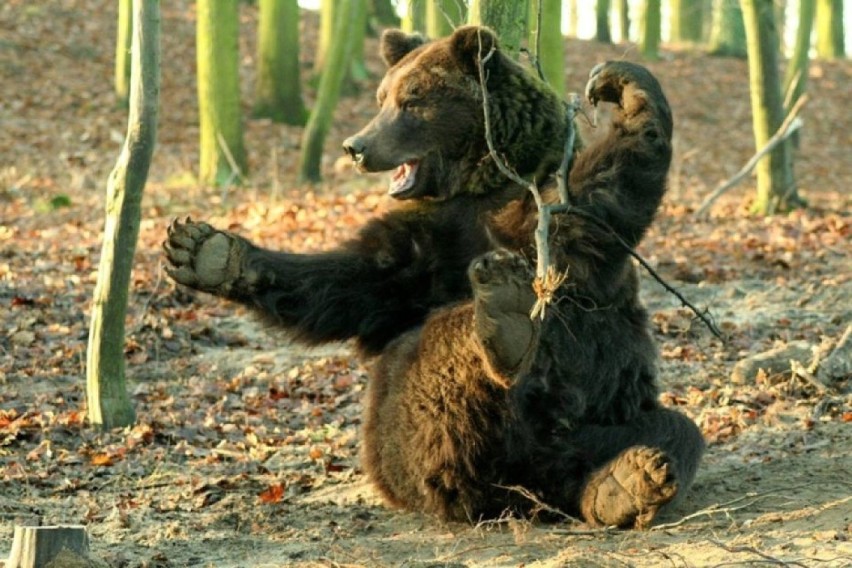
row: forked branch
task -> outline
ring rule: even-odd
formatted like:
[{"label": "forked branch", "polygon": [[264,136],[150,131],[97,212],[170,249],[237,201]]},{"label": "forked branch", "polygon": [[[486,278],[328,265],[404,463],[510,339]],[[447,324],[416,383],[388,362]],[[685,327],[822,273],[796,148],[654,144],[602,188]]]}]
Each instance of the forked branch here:
[{"label": "forked branch", "polygon": [[555,293],[568,277],[568,270],[560,271],[550,263],[549,232],[552,214],[572,214],[580,216],[596,224],[611,234],[618,244],[669,292],[673,294],[703,322],[715,336],[724,341],[721,332],[705,312],[699,310],[655,271],[646,260],[624,241],[617,232],[604,221],[584,210],[572,206],[568,199],[567,179],[573,158],[575,137],[574,118],[581,107],[580,98],[574,93],[566,104],[566,130],[563,160],[556,175],[559,204],[545,204],[536,183],[525,179],[507,165],[494,146],[492,133],[487,80],[486,64],[494,56],[496,48],[492,47],[488,53],[483,55],[481,34],[479,40],[480,49],[478,67],[483,107],[486,141],[490,156],[498,168],[507,178],[530,191],[538,208],[538,220],[534,236],[537,251],[536,276],[533,285],[538,299],[531,313],[531,318],[544,318],[546,307],[554,298]]}]

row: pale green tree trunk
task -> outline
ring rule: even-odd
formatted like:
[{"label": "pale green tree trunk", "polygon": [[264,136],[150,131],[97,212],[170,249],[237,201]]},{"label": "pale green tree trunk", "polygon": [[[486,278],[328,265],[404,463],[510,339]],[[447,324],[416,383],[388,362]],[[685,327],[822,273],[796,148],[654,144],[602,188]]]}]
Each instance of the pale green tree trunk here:
[{"label": "pale green tree trunk", "polygon": [[[772,0],[741,0],[747,43],[754,136],[757,150],[762,149],[781,125],[784,113],[778,67],[779,43]],[[756,197],[752,209],[756,214],[767,215],[787,210],[804,204],[797,194],[793,174],[791,148],[789,144],[781,143],[757,164],[757,186]]]},{"label": "pale green tree trunk", "polygon": [[578,4],[579,0],[568,0],[568,26],[567,33],[569,37],[577,37],[579,28],[579,9]]},{"label": "pale green tree trunk", "polygon": [[351,0],[362,4],[356,8],[358,17],[357,21],[353,23],[354,28],[352,32],[353,35],[351,39],[352,49],[348,57],[349,63],[349,78],[356,83],[354,90],[357,90],[357,84],[366,81],[369,77],[369,73],[366,66],[364,55],[364,47],[365,39],[368,23],[368,4],[367,0]]},{"label": "pale green tree trunk", "polygon": [[742,10],[741,11],[739,0],[716,0],[713,12],[713,19],[709,49],[710,54],[743,58],[746,57],[746,50],[745,35]]},{"label": "pale green tree trunk", "polygon": [[659,47],[661,36],[661,0],[645,0],[640,20],[639,41],[639,49],[644,58],[649,59],[657,59],[659,56]]},{"label": "pale green tree trunk", "polygon": [[612,39],[609,22],[610,0],[597,0],[595,8],[596,12],[596,33],[595,38],[598,42],[607,43],[611,43]]},{"label": "pale green tree trunk", "polygon": [[426,2],[426,33],[428,37],[433,38],[445,37],[451,34],[454,28],[465,22],[464,6],[462,2],[455,0],[421,0]]},{"label": "pale green tree trunk", "polygon": [[843,22],[843,0],[817,0],[816,19],[816,49],[819,57],[825,59],[841,58],[845,56],[845,45]]},{"label": "pale green tree trunk", "polygon": [[86,393],[88,420],[94,426],[104,429],[126,426],[135,423],[135,413],[126,391],[124,350],[125,334],[125,321],[131,272],[141,218],[141,202],[156,139],[158,108],[160,55],[159,25],[159,0],[133,0],[133,15],[132,52],[128,126],[125,142],[107,184],[106,219],[97,281],[94,293],[87,353]]},{"label": "pale green tree trunk", "polygon": [[704,21],[704,4],[703,0],[670,0],[671,41],[678,42],[698,43],[702,40]]},{"label": "pale green tree trunk", "polygon": [[237,0],[198,0],[196,4],[197,10],[197,80],[200,121],[200,161],[199,182],[208,185],[228,185],[239,182],[247,172],[247,163],[242,130],[240,97],[238,35],[239,17]]},{"label": "pale green tree trunk", "polygon": [[338,3],[335,9],[337,19],[333,35],[334,40],[329,47],[328,56],[319,84],[316,101],[302,136],[299,170],[300,181],[316,182],[321,179],[321,164],[324,142],[328,132],[336,105],[338,101],[348,62],[348,55],[351,51],[353,38],[359,36],[352,25],[352,21],[360,21],[359,11],[365,8],[362,1],[347,1]]},{"label": "pale green tree trunk", "polygon": [[129,92],[131,56],[130,52],[132,33],[132,0],[118,0],[118,17],[115,62],[115,73],[114,77],[116,97],[120,105],[124,106],[128,105]]},{"label": "pale green tree trunk", "polygon": [[616,8],[619,25],[620,41],[623,42],[628,42],[630,37],[630,30],[631,24],[628,0],[616,0]]},{"label": "pale green tree trunk", "polygon": [[[540,52],[536,54],[546,81],[558,93],[562,95],[565,91],[565,73],[564,68],[565,60],[563,39],[561,29],[562,4],[561,0],[532,0],[530,3],[531,9],[529,27],[531,31],[529,43],[531,48],[538,44]],[[541,26],[539,30],[539,21]]]},{"label": "pale green tree trunk", "polygon": [[[320,7],[320,28],[318,40],[314,55],[313,66],[313,74],[318,77],[323,73],[326,57],[331,45],[334,40],[335,25],[336,19],[335,0],[321,0]],[[352,0],[346,0],[347,2]]]},{"label": "pale green tree trunk", "polygon": [[406,15],[402,18],[401,27],[406,33],[421,32],[425,32],[426,28],[426,4],[427,0],[400,0],[406,3],[407,7]]},{"label": "pale green tree trunk", "polygon": [[528,3],[523,0],[471,0],[470,7],[467,21],[471,24],[486,25],[497,32],[502,50],[514,58],[518,56],[522,41],[526,35],[528,10]]},{"label": "pale green tree trunk", "polygon": [[259,0],[257,71],[253,114],[257,117],[271,118],[275,121],[293,125],[304,125],[306,118],[306,110],[301,96],[299,58],[299,9],[297,0]]},{"label": "pale green tree trunk", "polygon": [[400,27],[400,20],[395,10],[392,0],[371,0],[369,4],[369,13],[376,22],[382,26],[389,27]]},{"label": "pale green tree trunk", "polygon": [[808,75],[809,57],[815,9],[815,0],[799,0],[798,25],[793,53],[786,71],[784,83],[784,93],[787,97],[789,102],[786,111],[790,109],[806,90]]}]

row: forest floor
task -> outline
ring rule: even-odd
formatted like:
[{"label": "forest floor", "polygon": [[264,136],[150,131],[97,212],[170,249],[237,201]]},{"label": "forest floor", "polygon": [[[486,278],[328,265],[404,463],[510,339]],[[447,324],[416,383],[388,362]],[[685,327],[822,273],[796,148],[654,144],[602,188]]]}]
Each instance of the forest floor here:
[{"label": "forest floor", "polygon": [[[508,518],[478,525],[444,524],[424,515],[391,510],[379,502],[358,465],[359,425],[366,372],[345,344],[308,350],[258,325],[239,307],[176,287],[164,274],[160,246],[170,219],[188,214],[240,233],[267,247],[300,251],[331,248],[388,205],[384,176],[359,176],[340,155],[339,142],[359,129],[374,113],[373,90],[382,72],[373,38],[366,47],[373,78],[339,104],[323,162],[324,183],[309,187],[294,182],[301,130],[256,119],[244,122],[252,176],[246,187],[225,189],[198,188],[194,177],[198,161],[193,4],[187,0],[163,2],[162,101],[158,143],[146,192],[127,321],[127,384],[139,419],[134,427],[99,434],[85,424],[85,349],[100,247],[106,180],[124,137],[126,113],[115,105],[111,89],[116,14],[113,0],[8,0],[0,5],[0,558],[9,550],[14,524],[82,524],[88,527],[94,556],[111,567],[220,566],[744,566],[749,565],[852,566],[852,400],[848,345],[832,350],[852,321],[852,114],[849,110],[852,61],[812,63],[796,177],[810,208],[767,219],[748,216],[753,178],[723,196],[705,221],[693,215],[701,200],[753,155],[746,62],[670,47],[650,67],[668,91],[676,121],[674,166],[665,207],[639,250],[657,271],[696,304],[709,310],[728,338],[723,344],[643,271],[643,290],[661,352],[661,399],[697,420],[710,446],[689,498],[647,532],[592,530],[572,522],[546,524]],[[581,91],[587,71],[606,58],[638,59],[635,47],[568,40],[566,68],[571,89]],[[244,107],[249,117],[253,81],[256,8],[241,5]],[[306,17],[302,54],[307,78],[316,22]],[[750,358],[780,348],[774,363]],[[754,362],[735,374],[738,361]]]}]

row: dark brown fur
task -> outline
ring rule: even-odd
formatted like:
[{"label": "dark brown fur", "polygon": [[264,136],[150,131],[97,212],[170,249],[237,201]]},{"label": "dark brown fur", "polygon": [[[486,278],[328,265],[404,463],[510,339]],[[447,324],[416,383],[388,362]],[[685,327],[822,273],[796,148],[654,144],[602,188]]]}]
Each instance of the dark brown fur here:
[{"label": "dark brown fur", "polygon": [[172,276],[181,283],[246,303],[305,342],[318,342],[354,338],[373,365],[364,425],[364,467],[382,494],[396,506],[433,513],[445,519],[476,520],[510,510],[526,513],[533,504],[510,486],[522,486],[542,500],[595,524],[645,527],[660,508],[692,482],[703,448],[700,432],[689,420],[657,403],[656,354],[639,297],[637,276],[621,241],[635,246],[651,222],[664,192],[671,153],[672,116],[660,86],[647,70],[631,63],[608,63],[592,71],[587,91],[590,100],[616,104],[610,135],[577,153],[570,177],[570,201],[576,212],[558,215],[550,231],[553,262],[568,275],[544,321],[530,321],[532,273],[525,259],[534,257],[532,233],[538,215],[531,195],[498,172],[486,149],[477,57],[497,48],[487,66],[494,139],[499,152],[518,173],[542,184],[545,197],[553,202],[556,193],[548,178],[561,160],[568,125],[562,103],[548,88],[499,51],[497,40],[488,29],[468,27],[431,44],[393,30],[384,35],[381,50],[390,68],[378,92],[379,114],[359,133],[346,141],[345,148],[363,171],[382,171],[408,164],[398,171],[400,208],[368,224],[354,240],[328,253],[301,255],[263,250],[239,237],[199,223],[173,224],[166,247]]}]

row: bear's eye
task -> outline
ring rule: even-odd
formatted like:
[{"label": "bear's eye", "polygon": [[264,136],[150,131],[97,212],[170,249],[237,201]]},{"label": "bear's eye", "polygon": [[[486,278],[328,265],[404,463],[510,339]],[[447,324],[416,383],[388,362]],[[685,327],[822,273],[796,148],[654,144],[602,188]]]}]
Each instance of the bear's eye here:
[{"label": "bear's eye", "polygon": [[418,97],[412,96],[402,100],[399,107],[403,110],[412,110],[423,106],[423,99]]}]

